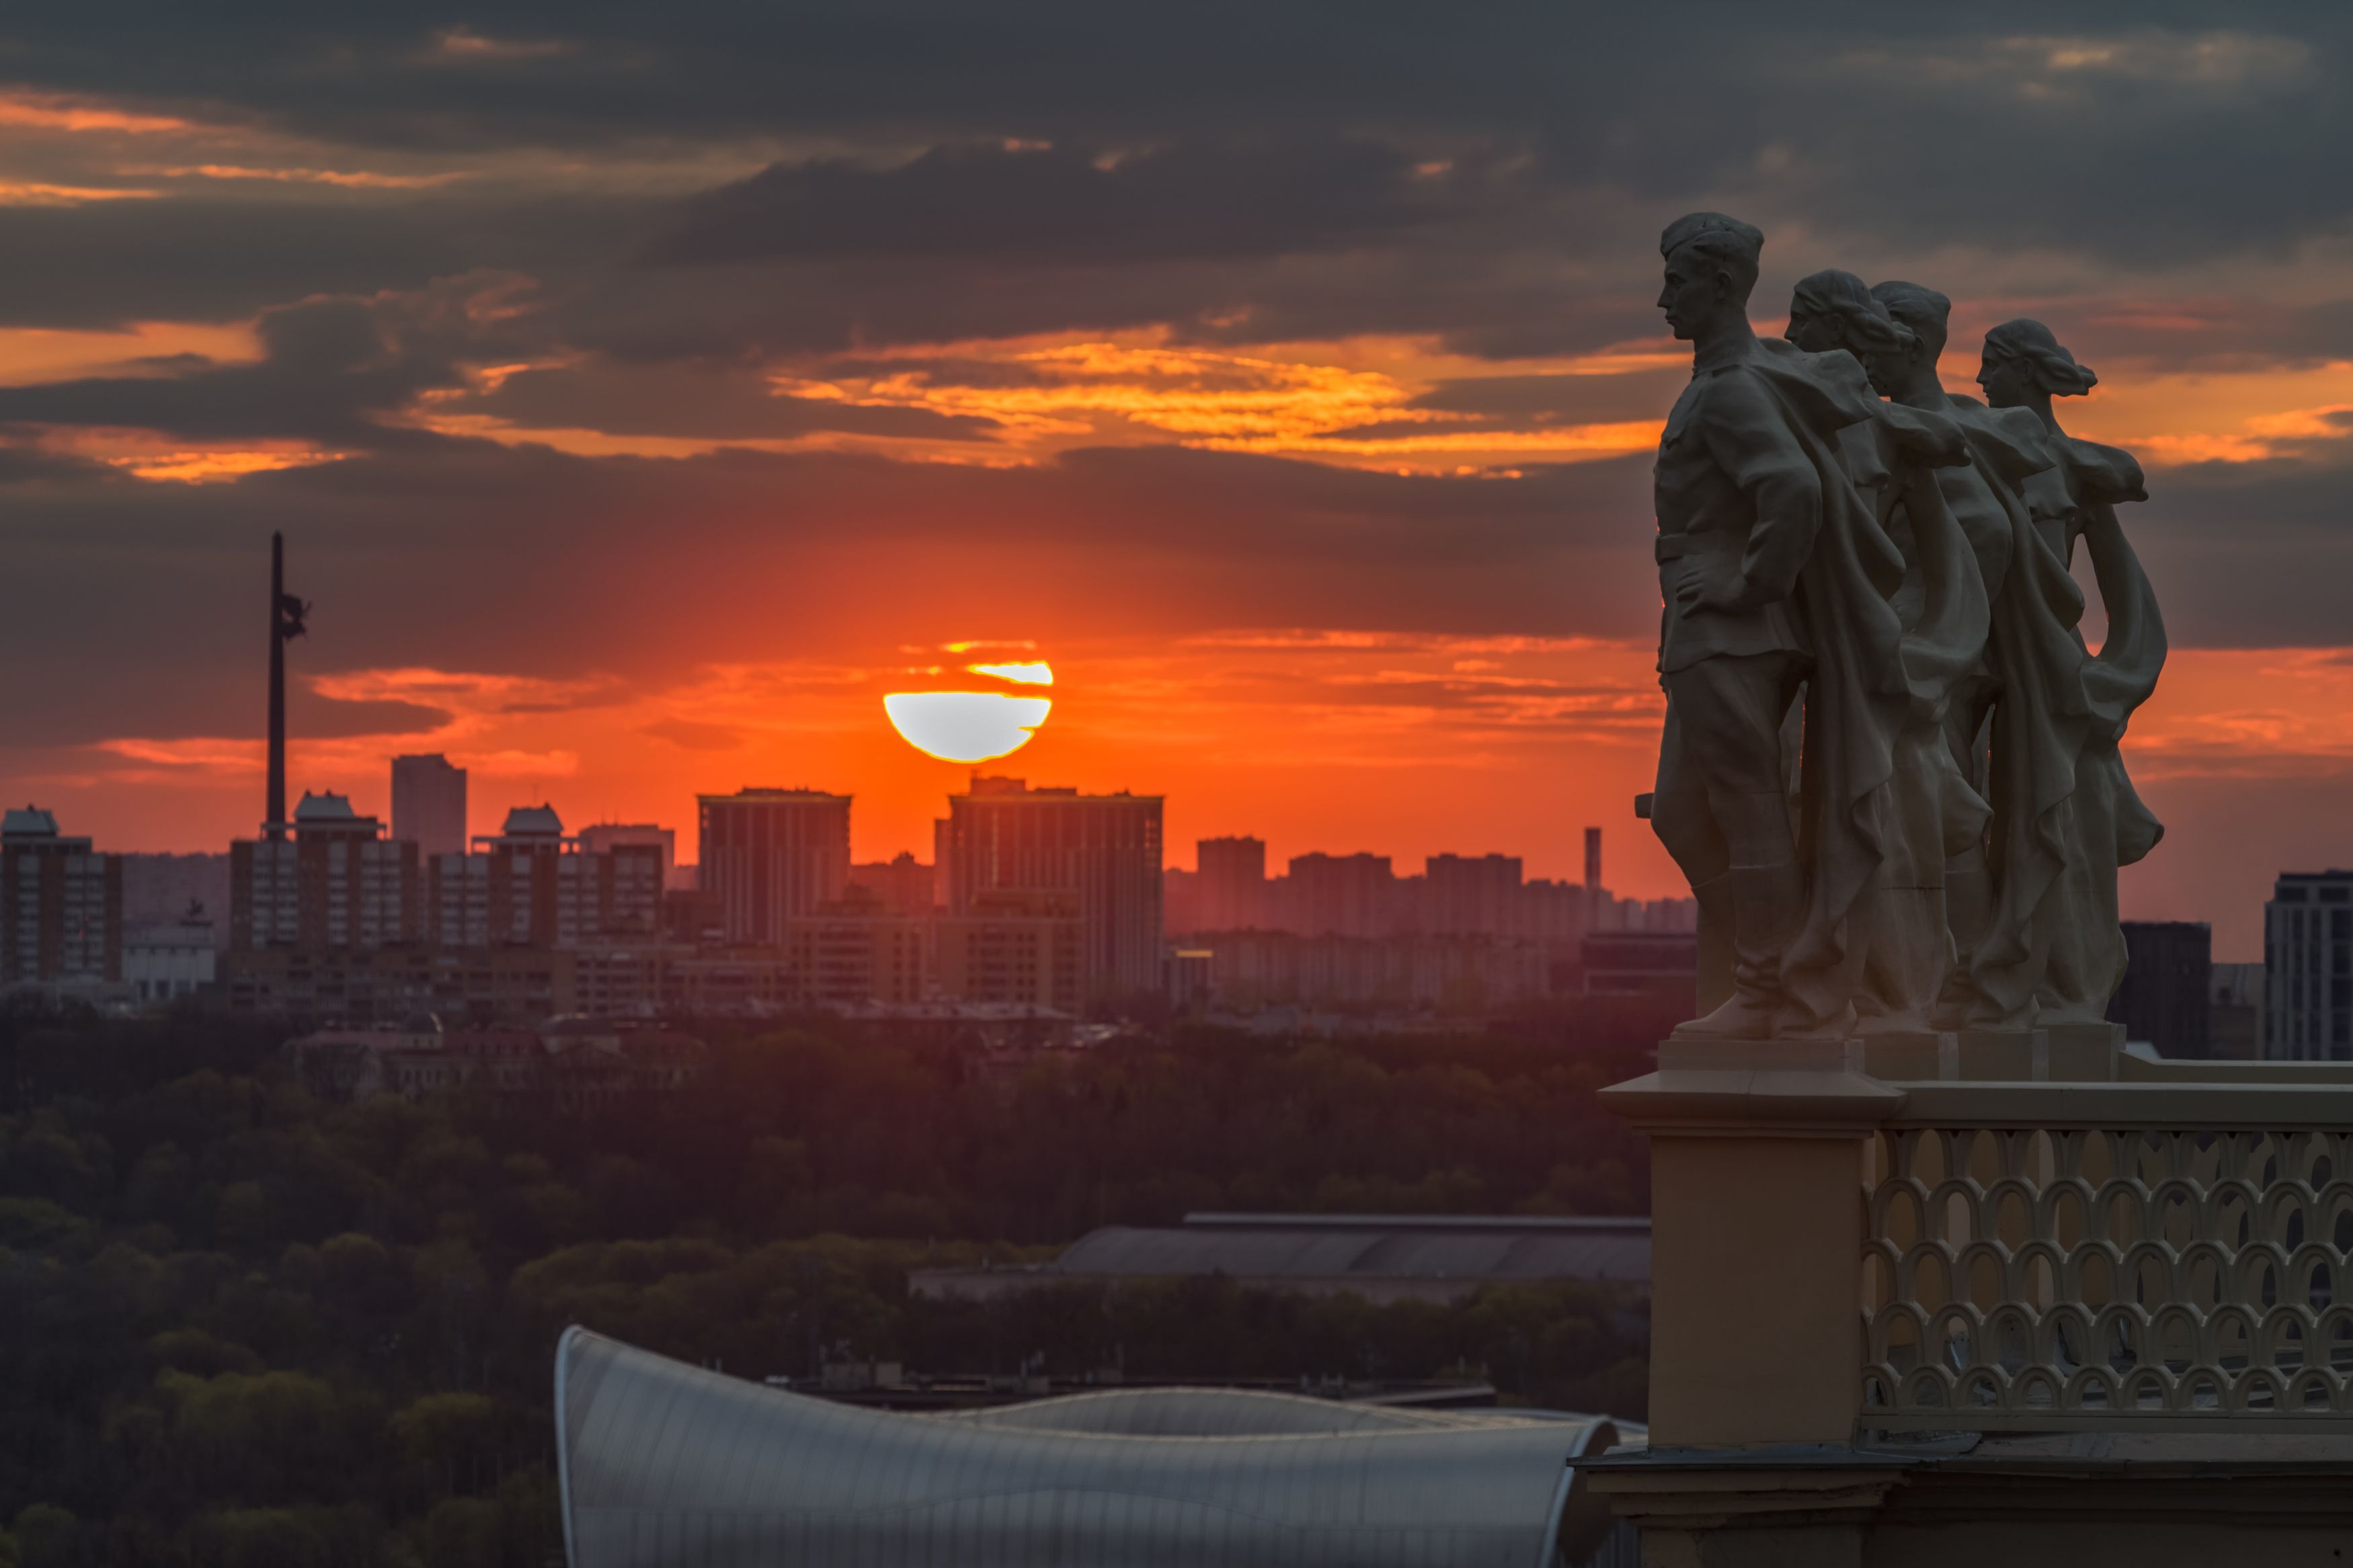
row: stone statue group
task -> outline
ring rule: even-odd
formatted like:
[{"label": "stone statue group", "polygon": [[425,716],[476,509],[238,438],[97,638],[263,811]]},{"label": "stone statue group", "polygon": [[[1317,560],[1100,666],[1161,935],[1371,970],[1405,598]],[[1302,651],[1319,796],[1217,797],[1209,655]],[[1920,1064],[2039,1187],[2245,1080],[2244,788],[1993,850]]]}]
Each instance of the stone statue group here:
[{"label": "stone statue group", "polygon": [[[1747,320],[1763,235],[1740,220],[1704,212],[1677,220],[1662,237],[1666,321],[1694,349],[1694,377],[1667,418],[1654,477],[1663,611],[1659,669],[1669,703],[1651,813],[1655,830],[1691,881],[1705,931],[1729,942],[1731,995],[1677,1034],[1748,1039],[2097,1025],[2126,966],[2116,901],[2117,868],[2147,854],[2163,830],[2134,792],[2117,749],[2131,713],[2153,691],[2167,646],[2154,595],[2116,516],[2116,503],[2146,499],[2138,465],[2125,452],[2066,436],[2052,400],[2089,392],[2096,379],[2039,321],[2013,320],[1988,333],[1978,381],[1986,401],[1946,393],[1938,379],[1950,300],[1928,288],[1827,269],[1797,285],[1785,339],[1759,339]],[[2085,601],[2069,565],[2080,540],[2104,604],[2108,631],[2096,655],[2078,630]]]}]

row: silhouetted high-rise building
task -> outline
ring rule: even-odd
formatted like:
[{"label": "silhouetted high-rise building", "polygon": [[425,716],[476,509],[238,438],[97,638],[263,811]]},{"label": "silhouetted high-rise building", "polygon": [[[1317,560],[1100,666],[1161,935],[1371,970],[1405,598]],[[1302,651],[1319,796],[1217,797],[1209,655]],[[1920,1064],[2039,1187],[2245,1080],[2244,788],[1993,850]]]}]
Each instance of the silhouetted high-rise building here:
[{"label": "silhouetted high-rise building", "polygon": [[391,763],[392,838],[415,843],[423,858],[464,853],[468,841],[468,772],[453,765],[440,753],[397,756]]},{"label": "silhouetted high-rise building", "polygon": [[1493,853],[1477,858],[1443,854],[1427,858],[1419,921],[1423,930],[1440,934],[1508,934],[1514,931],[1524,875],[1522,859]]},{"label": "silhouetted high-rise building", "polygon": [[1075,1014],[1083,1006],[1085,995],[1082,961],[1084,931],[1072,893],[1065,892],[997,892],[977,894],[965,914],[944,916],[936,922],[939,985],[944,994],[966,1002],[1043,1008]]},{"label": "silhouetted high-rise building", "polygon": [[511,809],[500,834],[476,838],[474,853],[436,856],[429,860],[430,939],[444,948],[535,947],[573,948],[601,941],[646,941],[661,931],[664,848],[659,840],[614,843],[599,849],[564,833],[560,817],[551,805]]},{"label": "silhouetted high-rise building", "polygon": [[2281,873],[2264,911],[2264,1058],[2285,1060],[2353,1059],[2353,871],[2331,869],[2321,873]]},{"label": "silhouetted high-rise building", "polygon": [[1552,944],[1565,956],[1574,955],[1578,942],[1592,929],[1590,920],[1592,902],[1586,887],[1578,883],[1540,879],[1525,882],[1519,890],[1515,920],[1510,934],[1533,942]]},{"label": "silhouetted high-rise building", "polygon": [[934,867],[917,860],[911,852],[902,851],[891,861],[853,865],[849,872],[849,886],[870,891],[881,907],[896,915],[926,920],[932,915],[938,901],[937,879]]},{"label": "silhouetted high-rise building", "polygon": [[19,984],[94,985],[121,981],[123,942],[121,865],[116,857],[93,851],[90,838],[61,837],[49,811],[28,805],[0,816],[0,989]]},{"label": "silhouetted high-rise building", "polygon": [[355,815],[347,798],[335,794],[305,794],[291,816],[292,837],[235,841],[231,854],[231,949],[240,952],[276,948],[311,951],[378,949],[417,942],[421,932],[421,880],[416,844],[385,837],[379,819]]},{"label": "silhouetted high-rise building", "polygon": [[656,824],[622,824],[602,823],[584,826],[579,833],[581,847],[586,853],[606,853],[623,846],[649,847],[659,851],[664,889],[676,885],[675,829]]},{"label": "silhouetted high-rise building", "polygon": [[923,999],[930,977],[929,909],[919,917],[891,910],[871,889],[852,886],[842,900],[825,905],[815,914],[788,921],[784,946],[800,1003],[822,1006],[852,1006],[871,1002],[900,1005]]},{"label": "silhouetted high-rise building", "polygon": [[1397,882],[1389,857],[1361,853],[1340,856],[1316,852],[1292,858],[1289,863],[1284,916],[1286,928],[1305,935],[1377,936],[1390,933],[1396,924]]},{"label": "silhouetted high-rise building", "polygon": [[2253,1060],[2261,1058],[2263,1034],[2264,966],[2260,963],[2232,962],[2212,963],[2210,981],[2208,1019],[2210,1057],[2229,1060]]},{"label": "silhouetted high-rise building", "polygon": [[2126,973],[2106,1009],[2107,1019],[2125,1026],[2127,1039],[2147,1041],[2166,1057],[2206,1057],[2210,1049],[2209,1011],[2211,963],[2211,931],[2206,922],[2164,921],[2126,921],[2121,924],[2129,954]]},{"label": "silhouetted high-rise building", "polygon": [[1225,837],[1197,841],[1196,920],[1199,930],[1235,931],[1259,928],[1266,923],[1266,847],[1263,841],[1253,837]]},{"label": "silhouetted high-rise building", "polygon": [[849,796],[801,789],[744,788],[731,795],[699,795],[698,887],[714,899],[727,942],[767,946],[784,942],[789,921],[816,913],[819,906],[839,900],[849,878]]},{"label": "silhouetted high-rise building", "polygon": [[1081,926],[1081,969],[1084,994],[1090,1000],[1155,991],[1161,984],[1163,798],[1125,794],[1084,795],[1071,788],[1030,789],[1025,780],[975,775],[968,794],[952,795],[944,839],[948,915],[967,918],[981,910],[991,893],[1070,894]]}]

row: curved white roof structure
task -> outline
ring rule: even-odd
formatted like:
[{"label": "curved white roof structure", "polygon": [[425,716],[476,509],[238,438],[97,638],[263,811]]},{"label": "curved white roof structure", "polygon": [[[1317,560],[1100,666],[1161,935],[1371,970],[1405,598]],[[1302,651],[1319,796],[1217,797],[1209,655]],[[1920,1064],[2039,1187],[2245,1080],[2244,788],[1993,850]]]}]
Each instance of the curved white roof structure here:
[{"label": "curved white roof structure", "polygon": [[778,1391],[681,1363],[573,1328],[557,1349],[555,1415],[566,1546],[571,1568],[775,1568],[858,1563],[871,1568],[969,1562],[1108,1568],[1132,1563],[1215,1563],[1229,1568],[1371,1563],[1403,1568],[1565,1568],[1573,1563],[1632,1563],[1631,1542],[1575,1483],[1574,1461],[1620,1441],[1619,1426],[1603,1418],[1409,1411],[1237,1391],[1123,1390],[940,1416],[876,1412]]}]

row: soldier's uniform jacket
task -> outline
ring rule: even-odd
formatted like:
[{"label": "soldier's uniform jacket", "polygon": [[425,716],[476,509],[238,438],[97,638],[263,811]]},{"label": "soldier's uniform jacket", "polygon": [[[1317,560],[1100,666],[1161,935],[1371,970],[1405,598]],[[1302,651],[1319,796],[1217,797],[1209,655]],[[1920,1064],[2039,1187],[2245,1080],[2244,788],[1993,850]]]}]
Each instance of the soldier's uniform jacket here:
[{"label": "soldier's uniform jacket", "polygon": [[[1659,533],[1655,548],[1663,603],[1659,668],[1665,674],[1717,656],[1811,651],[1802,608],[1792,592],[1821,525],[1823,502],[1819,470],[1788,424],[1788,416],[1763,379],[1757,344],[1747,342],[1700,356],[1665,426],[1654,474],[1654,495]],[[1678,604],[1678,585],[1696,571],[1736,566],[1771,596],[1753,609],[1684,611]]]}]

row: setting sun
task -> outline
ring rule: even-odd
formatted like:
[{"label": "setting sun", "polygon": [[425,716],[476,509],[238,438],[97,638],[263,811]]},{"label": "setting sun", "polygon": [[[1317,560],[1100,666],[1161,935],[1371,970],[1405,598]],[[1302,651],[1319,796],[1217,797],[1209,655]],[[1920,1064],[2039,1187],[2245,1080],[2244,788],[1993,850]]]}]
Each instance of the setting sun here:
[{"label": "setting sun", "polygon": [[971,763],[1008,755],[1028,743],[1050,710],[1050,700],[1040,698],[1018,698],[989,692],[944,691],[889,694],[883,699],[887,714],[901,735],[925,753],[951,762]]},{"label": "setting sun", "polygon": [[[934,690],[885,695],[885,710],[898,732],[919,750],[943,760],[968,764],[1005,756],[1026,745],[1047,717],[1052,704],[1047,698],[987,690]],[[1015,663],[966,665],[961,673],[992,682],[1026,687],[1050,686],[1054,681],[1050,667],[1041,660]]]}]

